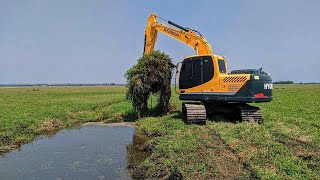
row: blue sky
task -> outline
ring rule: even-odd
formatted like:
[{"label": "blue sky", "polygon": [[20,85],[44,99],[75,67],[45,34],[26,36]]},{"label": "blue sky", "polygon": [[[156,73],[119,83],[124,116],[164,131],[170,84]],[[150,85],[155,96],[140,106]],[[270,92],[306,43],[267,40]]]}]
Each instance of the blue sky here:
[{"label": "blue sky", "polygon": [[[250,0],[202,1],[193,1],[141,0],[133,1],[129,0],[109,1],[95,0],[91,1],[79,0],[32,0],[26,1],[2,0],[0,4],[0,84],[5,83],[99,83],[112,82],[125,83],[124,72],[133,65],[142,54],[145,24],[150,13],[155,12],[160,16],[187,27],[200,31],[211,44],[215,54],[224,55],[227,59],[229,70],[248,68],[262,68],[273,76],[273,80],[292,80],[296,82],[320,82],[319,76],[320,58],[320,0],[281,0],[259,1]],[[181,61],[183,57],[196,54],[193,50],[187,46],[159,33],[156,49],[160,49],[170,55],[175,63]]]}]

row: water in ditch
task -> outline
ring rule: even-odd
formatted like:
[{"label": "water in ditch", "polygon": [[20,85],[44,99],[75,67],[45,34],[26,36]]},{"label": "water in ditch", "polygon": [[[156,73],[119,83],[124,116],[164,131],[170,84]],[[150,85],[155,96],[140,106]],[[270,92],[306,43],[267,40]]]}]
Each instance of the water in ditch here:
[{"label": "water in ditch", "polygon": [[62,130],[51,137],[43,137],[36,140],[31,143],[24,145],[18,150],[6,154],[0,158],[0,179],[90,179],[131,179],[127,167],[129,164],[137,164],[149,155],[141,151],[139,147],[147,138],[135,134],[135,128],[131,126],[113,126],[92,124],[70,129]]}]

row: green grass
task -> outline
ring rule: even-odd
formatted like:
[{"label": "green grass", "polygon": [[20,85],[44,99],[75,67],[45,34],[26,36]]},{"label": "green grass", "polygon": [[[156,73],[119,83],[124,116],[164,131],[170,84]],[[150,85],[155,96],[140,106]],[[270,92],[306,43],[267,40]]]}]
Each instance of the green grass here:
[{"label": "green grass", "polygon": [[274,99],[271,103],[255,104],[261,108],[264,116],[264,123],[260,126],[252,124],[210,123],[225,141],[242,157],[248,162],[257,173],[259,177],[266,179],[273,178],[308,179],[306,178],[316,179],[320,178],[320,152],[319,148],[320,142],[320,105],[319,101],[320,95],[320,85],[276,85],[274,91]]},{"label": "green grass", "polygon": [[[211,121],[204,125],[187,125],[182,122],[180,111],[159,117],[147,117],[137,120],[138,132],[152,137],[145,146],[152,150],[151,156],[144,161],[137,169],[136,174],[150,178],[167,178],[181,176],[187,179],[231,179],[236,178],[245,179],[250,178],[273,179],[320,179],[320,106],[319,102],[320,94],[320,85],[276,85],[274,91],[274,99],[271,103],[252,104],[261,107],[265,121],[261,126],[253,123],[240,123],[236,124],[229,122]],[[125,121],[136,121],[130,102],[125,100],[125,87],[51,87],[49,88],[0,88],[0,148],[21,143],[26,143],[41,134],[48,133],[47,122],[54,122],[58,125],[57,129],[75,125],[90,121],[118,122]],[[178,95],[173,93],[171,104],[175,105],[177,109],[181,109],[181,103],[178,99]],[[156,95],[152,101],[152,110],[155,106]]]},{"label": "green grass", "polygon": [[[51,133],[47,131],[54,131],[64,127],[70,127],[85,122],[112,119],[110,111],[112,111],[109,106],[112,104],[126,101],[124,95],[125,91],[125,87],[22,87],[20,88],[0,88],[0,148],[7,148],[28,142],[41,134]],[[49,125],[55,125],[52,127]]]},{"label": "green grass", "polygon": [[[250,123],[238,123],[211,121],[204,126],[192,125],[185,125],[181,121],[178,113],[160,118],[146,118],[139,121],[139,130],[148,135],[155,136],[153,144],[154,150],[151,156],[143,165],[145,172],[148,176],[153,178],[164,177],[173,172],[178,172],[184,177],[188,179],[204,179],[213,178],[217,179],[232,178],[242,176],[245,180],[248,176],[265,179],[320,179],[320,152],[319,148],[320,138],[320,106],[319,102],[320,94],[320,85],[276,85],[274,91],[274,99],[271,103],[252,104],[261,107],[265,122],[261,125]],[[231,157],[228,157],[232,152],[237,158],[242,166],[246,167],[247,171],[230,174],[235,176],[227,177],[226,173],[232,173],[234,170],[230,167],[222,169],[217,162],[224,164]],[[224,141],[226,145],[224,155],[222,150],[219,154],[211,155],[210,152],[216,153],[220,151],[208,145],[216,143],[216,134]],[[176,95],[173,98],[173,103],[181,107]],[[216,156],[227,156],[228,158],[216,159]],[[208,133],[208,137],[203,135]],[[202,152],[206,152],[204,156]]]}]

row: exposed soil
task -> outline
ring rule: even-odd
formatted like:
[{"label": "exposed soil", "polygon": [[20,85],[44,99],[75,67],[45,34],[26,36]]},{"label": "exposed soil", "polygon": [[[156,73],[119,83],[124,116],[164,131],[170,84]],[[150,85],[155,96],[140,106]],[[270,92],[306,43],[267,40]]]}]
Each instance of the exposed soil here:
[{"label": "exposed soil", "polygon": [[205,156],[209,154],[210,155],[214,155],[215,158],[208,158],[209,162],[212,166],[212,168],[216,169],[216,174],[215,179],[245,179],[249,178],[252,179],[256,179],[256,175],[255,174],[242,158],[228,145],[226,143],[216,132],[213,128],[208,126],[209,131],[208,135],[211,140],[209,140],[207,146],[203,148],[202,154]]},{"label": "exposed soil", "polygon": [[131,174],[135,174],[136,169],[146,158],[150,156],[151,152],[144,150],[144,146],[146,143],[150,138],[144,135],[139,134],[135,134],[133,137],[133,139],[132,143],[128,146],[127,147],[127,152],[128,166],[127,168]]}]

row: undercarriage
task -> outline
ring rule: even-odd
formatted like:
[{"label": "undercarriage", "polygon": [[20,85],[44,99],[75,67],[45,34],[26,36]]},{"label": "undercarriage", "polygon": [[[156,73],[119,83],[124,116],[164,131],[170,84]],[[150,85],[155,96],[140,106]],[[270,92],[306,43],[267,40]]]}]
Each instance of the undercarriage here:
[{"label": "undercarriage", "polygon": [[205,124],[208,117],[212,115],[221,114],[227,116],[231,121],[236,122],[254,122],[260,124],[262,123],[262,116],[260,108],[244,103],[229,103],[209,102],[185,102],[182,104],[182,108],[183,120],[187,123],[198,123]]}]

